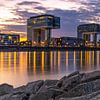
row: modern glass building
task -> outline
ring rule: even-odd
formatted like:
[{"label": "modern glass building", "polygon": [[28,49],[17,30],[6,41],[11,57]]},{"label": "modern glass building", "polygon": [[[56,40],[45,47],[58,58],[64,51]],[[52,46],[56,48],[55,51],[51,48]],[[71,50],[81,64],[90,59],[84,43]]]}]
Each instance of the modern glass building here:
[{"label": "modern glass building", "polygon": [[50,41],[51,35],[51,29],[56,29],[60,28],[60,18],[58,17],[56,17],[52,15],[39,15],[41,16],[30,17],[27,21],[27,37],[29,41],[32,41],[32,45],[35,46],[41,46],[45,45]]},{"label": "modern glass building", "polygon": [[17,45],[18,43],[19,41],[20,43],[20,36],[16,34],[0,34],[0,45]]},{"label": "modern glass building", "polygon": [[77,28],[77,34],[78,38],[80,38],[84,39],[86,43],[91,42],[93,42],[95,45],[97,41],[97,37],[99,33],[100,35],[100,24],[96,24],[92,23],[94,24],[87,24],[79,25]]}]

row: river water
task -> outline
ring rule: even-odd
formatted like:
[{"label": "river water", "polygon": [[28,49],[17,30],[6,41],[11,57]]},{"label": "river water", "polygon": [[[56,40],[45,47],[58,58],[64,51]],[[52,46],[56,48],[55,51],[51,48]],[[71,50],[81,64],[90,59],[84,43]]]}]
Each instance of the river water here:
[{"label": "river water", "polygon": [[95,70],[99,70],[100,68],[100,51],[64,51],[66,52],[57,51],[43,52],[45,51],[39,52],[33,51],[35,52],[0,52],[0,84],[5,83],[7,83],[12,85],[15,87],[17,87],[28,83],[29,82],[37,80],[54,79],[58,79],[65,75],[66,75],[74,71],[78,70],[83,72]]}]

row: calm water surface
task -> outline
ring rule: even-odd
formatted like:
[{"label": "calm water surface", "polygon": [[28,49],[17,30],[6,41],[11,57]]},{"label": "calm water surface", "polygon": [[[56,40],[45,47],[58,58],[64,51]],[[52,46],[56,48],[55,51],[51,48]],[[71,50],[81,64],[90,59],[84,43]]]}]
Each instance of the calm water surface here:
[{"label": "calm water surface", "polygon": [[100,51],[73,51],[59,52],[61,51],[55,52],[57,51],[53,52],[39,52],[33,51],[35,52],[0,52],[0,84],[5,83],[11,84],[17,87],[32,81],[42,79],[42,80],[49,79],[58,79],[65,75],[66,75],[72,72],[77,70],[81,71],[85,71],[98,70],[100,69]]}]

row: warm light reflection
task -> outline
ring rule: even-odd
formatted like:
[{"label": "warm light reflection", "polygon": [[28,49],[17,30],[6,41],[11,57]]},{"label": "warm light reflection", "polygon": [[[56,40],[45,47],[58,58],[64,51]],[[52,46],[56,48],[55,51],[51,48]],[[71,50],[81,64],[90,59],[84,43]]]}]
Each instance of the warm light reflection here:
[{"label": "warm light reflection", "polygon": [[17,60],[16,62],[17,58],[17,54],[18,53],[14,52],[14,73],[16,73],[16,69],[17,71],[16,66]]},{"label": "warm light reflection", "polygon": [[23,63],[24,65],[23,60],[23,53],[21,51],[20,55],[19,60],[20,58],[20,71],[19,69],[20,73],[22,73],[22,67],[24,66]]},{"label": "warm light reflection", "polygon": [[35,75],[36,73],[36,51],[34,51],[34,56],[33,54],[34,58],[34,62],[33,69]]},{"label": "warm light reflection", "polygon": [[87,66],[87,52],[85,50],[85,62]]},{"label": "warm light reflection", "polygon": [[4,67],[4,57],[3,52],[0,52],[0,61],[1,59],[0,64],[0,72],[2,72]]},{"label": "warm light reflection", "polygon": [[74,51],[74,67],[76,64],[76,51]]},{"label": "warm light reflection", "polygon": [[10,72],[11,66],[11,53],[9,51],[8,56],[8,68]]},{"label": "warm light reflection", "polygon": [[50,55],[50,60],[51,72],[53,69],[53,60],[52,62],[53,58],[53,52],[51,50]]},{"label": "warm light reflection", "polygon": [[94,58],[95,60],[94,55],[94,51],[92,51],[92,63],[94,66]]},{"label": "warm light reflection", "polygon": [[98,50],[97,53],[97,65],[99,69],[100,57],[100,52]]},{"label": "warm light reflection", "polygon": [[27,66],[27,55],[26,57],[27,53],[25,52],[20,52],[19,58],[20,60],[19,64],[20,62],[20,67],[19,68],[20,74],[24,74],[23,73],[27,71],[25,70],[23,70],[27,68],[26,64]]},{"label": "warm light reflection", "polygon": [[[76,70],[85,71],[90,71],[95,69],[99,69],[100,67],[100,52],[98,51],[67,51],[62,53],[61,51],[57,51],[53,52],[54,51],[47,52],[41,51],[43,52],[39,52],[33,51],[35,52],[0,52],[0,83],[6,82],[7,83],[13,84],[16,86],[19,84],[25,83],[29,81],[31,81],[35,79],[41,79],[54,78],[60,76],[66,75],[66,74]],[[67,61],[66,62],[66,63],[63,62]]]},{"label": "warm light reflection", "polygon": [[68,51],[66,51],[66,67],[68,67]]},{"label": "warm light reflection", "polygon": [[56,66],[56,52],[54,52],[54,66]]},{"label": "warm light reflection", "polygon": [[88,51],[88,62],[90,64],[88,64],[90,68],[91,62],[91,52]]},{"label": "warm light reflection", "polygon": [[60,56],[61,52],[59,50],[58,53],[58,70],[60,73],[60,66],[61,68],[60,63]]},{"label": "warm light reflection", "polygon": [[82,68],[83,57],[82,54],[82,51],[80,51],[80,64]]},{"label": "warm light reflection", "polygon": [[45,58],[44,51],[42,51],[42,74],[44,74],[44,62]]}]

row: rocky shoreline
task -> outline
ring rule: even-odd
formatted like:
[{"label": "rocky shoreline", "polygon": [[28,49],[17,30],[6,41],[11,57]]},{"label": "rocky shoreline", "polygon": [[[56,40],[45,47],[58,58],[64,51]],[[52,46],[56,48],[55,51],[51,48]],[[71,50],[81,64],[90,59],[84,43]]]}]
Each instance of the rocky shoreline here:
[{"label": "rocky shoreline", "polygon": [[13,88],[13,86],[6,84],[1,84],[0,87],[0,100],[100,100],[100,71],[96,71],[85,73],[81,73],[77,71],[76,71],[67,76],[62,77],[60,80],[40,80],[28,83],[27,85],[16,88]]}]

